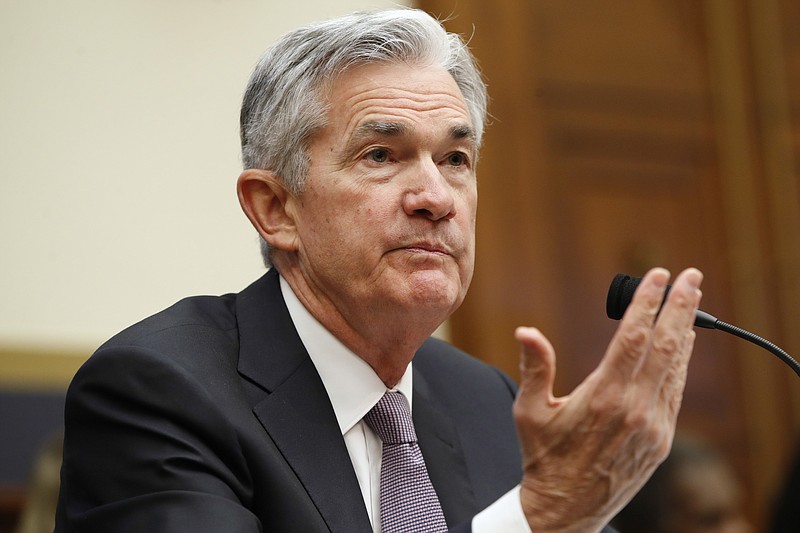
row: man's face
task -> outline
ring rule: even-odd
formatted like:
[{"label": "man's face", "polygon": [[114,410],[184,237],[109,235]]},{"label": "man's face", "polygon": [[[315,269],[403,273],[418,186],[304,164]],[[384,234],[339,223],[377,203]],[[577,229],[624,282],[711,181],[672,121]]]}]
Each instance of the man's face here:
[{"label": "man's face", "polygon": [[306,185],[295,207],[297,255],[302,275],[316,296],[331,301],[346,318],[354,314],[379,316],[388,313],[437,311],[443,320],[462,302],[472,276],[477,195],[475,169],[476,149],[473,124],[461,93],[451,76],[440,68],[390,65],[366,65],[350,69],[332,84],[326,126],[312,138],[309,151],[310,162]]}]

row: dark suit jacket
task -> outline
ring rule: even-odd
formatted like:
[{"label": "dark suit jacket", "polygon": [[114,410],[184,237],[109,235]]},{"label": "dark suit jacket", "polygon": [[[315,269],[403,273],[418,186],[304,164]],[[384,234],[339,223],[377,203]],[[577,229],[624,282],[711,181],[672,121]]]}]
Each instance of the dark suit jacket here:
[{"label": "dark suit jacket", "polygon": [[[64,462],[56,532],[137,532],[370,532],[370,526],[360,490],[331,405],[320,378],[294,328],[280,292],[277,276],[272,270],[238,295],[188,298],[118,334],[99,349],[77,374],[67,394]],[[413,416],[422,451],[449,526],[469,525],[470,518],[519,482],[521,461],[511,410],[515,387],[505,375],[444,343],[431,339],[422,346],[414,360]]]}]

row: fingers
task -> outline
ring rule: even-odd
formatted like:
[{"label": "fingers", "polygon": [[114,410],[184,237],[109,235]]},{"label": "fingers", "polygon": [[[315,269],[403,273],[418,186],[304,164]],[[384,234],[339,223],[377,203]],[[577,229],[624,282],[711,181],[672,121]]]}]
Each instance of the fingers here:
[{"label": "fingers", "polygon": [[553,402],[553,388],[555,376],[555,353],[551,344],[537,328],[520,327],[515,330],[515,337],[521,346],[520,371],[520,398],[526,401],[533,401],[540,405],[546,405]]},{"label": "fingers", "polygon": [[654,326],[651,345],[648,355],[641,368],[641,378],[644,383],[658,388],[667,379],[669,389],[674,390],[678,387],[681,391],[685,382],[685,376],[694,341],[693,326],[696,312],[701,298],[700,285],[702,281],[702,274],[696,269],[691,268],[684,271],[677,277],[664,306]]},{"label": "fingers", "polygon": [[676,423],[687,378],[689,361],[693,349],[696,332],[692,330],[687,333],[683,352],[678,355],[666,378],[664,386],[662,388],[662,396],[668,404],[668,409],[667,418],[673,426]]},{"label": "fingers", "polygon": [[645,356],[650,348],[654,323],[661,307],[665,290],[669,279],[669,272],[661,267],[649,271],[642,279],[611,343],[603,363],[610,378],[624,382],[628,382],[639,369]]},{"label": "fingers", "polygon": [[[687,342],[687,335],[692,330],[695,314],[700,298],[699,287],[702,281],[702,274],[695,268],[687,269],[677,277],[667,300],[662,309],[663,297],[669,277],[668,271],[658,268],[647,273],[639,286],[610,346],[604,362],[608,377],[626,382],[635,377],[644,382],[643,386],[658,388],[675,365],[686,365],[691,351],[691,342]],[[678,367],[673,373],[679,376],[682,372]]]}]

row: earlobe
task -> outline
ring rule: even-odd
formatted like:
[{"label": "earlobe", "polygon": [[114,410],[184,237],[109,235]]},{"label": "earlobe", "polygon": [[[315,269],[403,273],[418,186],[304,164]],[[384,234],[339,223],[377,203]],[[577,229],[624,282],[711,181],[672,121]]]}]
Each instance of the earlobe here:
[{"label": "earlobe", "polygon": [[254,227],[265,240],[274,248],[287,251],[294,251],[296,247],[296,225],[290,205],[294,200],[293,196],[287,191],[280,177],[269,171],[258,169],[246,169],[239,177],[237,183],[237,191],[240,204],[246,215]]}]

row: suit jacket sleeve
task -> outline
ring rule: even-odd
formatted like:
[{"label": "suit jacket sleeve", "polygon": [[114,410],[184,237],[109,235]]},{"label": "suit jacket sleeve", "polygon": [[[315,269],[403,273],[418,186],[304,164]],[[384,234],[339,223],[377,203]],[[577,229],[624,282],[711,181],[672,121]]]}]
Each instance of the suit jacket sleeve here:
[{"label": "suit jacket sleeve", "polygon": [[201,532],[235,531],[244,533],[261,531],[259,521],[245,504],[253,494],[247,466],[236,452],[237,440],[230,423],[204,388],[194,381],[192,375],[171,361],[146,348],[130,346],[109,348],[98,352],[79,372],[69,390],[65,415],[66,427],[64,461],[62,472],[62,499],[59,503],[57,532],[78,531],[83,533],[184,531]]},{"label": "suit jacket sleeve", "polygon": [[277,275],[271,271],[237,295],[188,298],[116,335],[97,351],[78,372],[66,395],[63,476],[56,519],[56,533],[172,532],[271,531],[284,533],[369,532],[369,522],[356,478],[326,392],[292,324],[280,294]]}]

